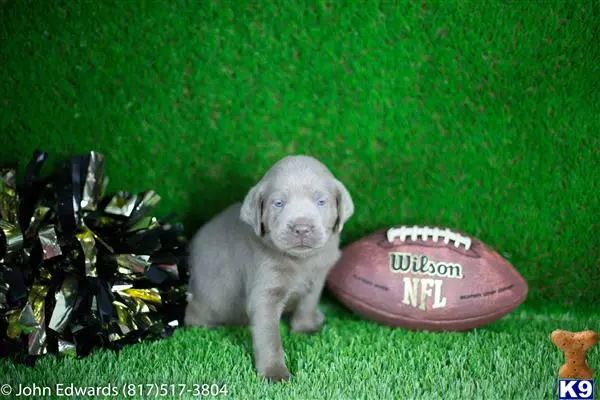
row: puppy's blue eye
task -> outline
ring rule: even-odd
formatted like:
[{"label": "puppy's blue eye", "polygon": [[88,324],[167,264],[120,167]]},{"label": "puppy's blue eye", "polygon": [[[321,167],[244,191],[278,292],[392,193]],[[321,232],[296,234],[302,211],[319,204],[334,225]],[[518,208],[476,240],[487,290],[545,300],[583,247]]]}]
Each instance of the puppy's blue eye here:
[{"label": "puppy's blue eye", "polygon": [[273,205],[278,208],[279,208],[283,207],[284,203],[282,200],[278,200],[274,201]]},{"label": "puppy's blue eye", "polygon": [[317,205],[321,207],[325,205],[326,204],[326,200],[322,199],[317,201]]}]

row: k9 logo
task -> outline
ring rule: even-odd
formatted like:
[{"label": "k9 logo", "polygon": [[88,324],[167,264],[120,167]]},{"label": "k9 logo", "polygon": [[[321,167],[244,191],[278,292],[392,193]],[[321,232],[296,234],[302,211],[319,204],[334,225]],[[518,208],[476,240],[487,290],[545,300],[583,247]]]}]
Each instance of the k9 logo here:
[{"label": "k9 logo", "polygon": [[594,397],[593,391],[594,387],[594,380],[563,379],[558,381],[558,400],[570,400],[593,399]]}]

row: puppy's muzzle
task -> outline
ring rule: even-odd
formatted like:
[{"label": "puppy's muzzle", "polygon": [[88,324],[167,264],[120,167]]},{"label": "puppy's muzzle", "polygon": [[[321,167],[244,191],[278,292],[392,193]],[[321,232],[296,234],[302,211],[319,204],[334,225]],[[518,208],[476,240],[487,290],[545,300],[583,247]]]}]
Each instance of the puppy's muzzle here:
[{"label": "puppy's muzzle", "polygon": [[293,235],[298,239],[304,240],[310,238],[313,234],[315,230],[315,225],[308,220],[304,219],[299,219],[287,225]]}]

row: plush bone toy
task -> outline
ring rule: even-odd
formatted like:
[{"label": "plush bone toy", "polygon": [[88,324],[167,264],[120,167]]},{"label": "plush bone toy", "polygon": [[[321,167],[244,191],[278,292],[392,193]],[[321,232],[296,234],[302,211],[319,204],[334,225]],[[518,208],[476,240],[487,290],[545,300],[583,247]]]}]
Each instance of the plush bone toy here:
[{"label": "plush bone toy", "polygon": [[565,354],[565,362],[561,367],[559,371],[559,377],[562,379],[592,379],[593,371],[586,362],[586,352],[598,342],[598,336],[596,332],[590,330],[576,333],[562,330],[554,330],[550,336],[551,341]]}]

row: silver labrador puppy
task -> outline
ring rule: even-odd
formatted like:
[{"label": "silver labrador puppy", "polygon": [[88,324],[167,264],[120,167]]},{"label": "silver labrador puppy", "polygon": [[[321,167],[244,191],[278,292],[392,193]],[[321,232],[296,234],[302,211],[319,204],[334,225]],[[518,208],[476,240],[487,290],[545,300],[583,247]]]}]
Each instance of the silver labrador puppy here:
[{"label": "silver labrador puppy", "polygon": [[283,313],[291,312],[291,329],[295,332],[316,332],[323,324],[326,318],[317,308],[327,274],[340,257],[339,236],[344,224],[354,212],[354,204],[347,190],[322,163],[312,157],[298,155],[285,157],[274,165],[246,196],[243,203],[232,205],[201,228],[190,242],[190,265],[189,302],[186,310],[185,325],[211,328],[223,324],[251,324],[255,364],[259,375],[273,382],[290,379],[290,374],[285,363],[280,333],[280,321]]}]

